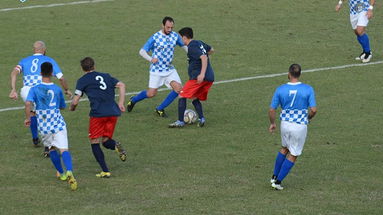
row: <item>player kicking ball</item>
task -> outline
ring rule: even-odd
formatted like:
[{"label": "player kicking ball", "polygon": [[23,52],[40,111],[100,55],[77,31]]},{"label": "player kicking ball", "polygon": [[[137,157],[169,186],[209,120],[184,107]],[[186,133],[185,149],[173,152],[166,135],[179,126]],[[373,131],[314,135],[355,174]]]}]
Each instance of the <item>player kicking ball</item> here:
[{"label": "player kicking ball", "polygon": [[[102,170],[96,177],[103,178],[109,178],[111,175],[104,158],[104,154],[100,146],[101,143],[105,148],[116,151],[122,161],[126,161],[126,152],[120,143],[112,139],[117,120],[121,113],[125,111],[124,103],[125,101],[125,84],[106,73],[102,73],[95,71],[95,63],[93,59],[89,57],[87,57],[80,61],[82,69],[85,73],[77,82],[75,94],[70,107],[71,112],[75,110],[81,97],[85,94],[87,95],[90,102],[89,138],[91,143],[92,151],[96,160],[99,164]],[[119,100],[118,105],[115,101],[115,88],[119,88]]]},{"label": "player kicking ball", "polygon": [[[68,142],[66,124],[63,117],[60,112],[60,109],[64,109],[66,106],[62,90],[51,81],[53,70],[52,63],[46,62],[41,65],[42,82],[39,84],[31,88],[26,99],[25,106],[25,110],[26,118],[24,122],[26,126],[31,126],[31,118],[30,120],[32,104],[35,103],[36,107],[36,113],[38,125],[38,129],[41,135],[44,146],[49,148],[49,152],[50,158],[58,173],[59,173],[58,178],[69,183],[72,190],[77,190],[77,182],[73,175],[72,168],[72,161],[70,152],[68,150]],[[67,170],[65,174],[62,166],[60,156],[57,152],[56,149],[60,150],[62,160]]]},{"label": "player kicking ball", "polygon": [[173,123],[169,124],[169,128],[180,128],[185,126],[184,117],[184,113],[186,109],[186,99],[191,99],[199,118],[197,126],[202,127],[205,125],[205,118],[203,112],[202,105],[200,101],[205,101],[207,98],[208,92],[214,81],[214,73],[212,68],[210,64],[209,55],[214,52],[213,48],[203,42],[199,40],[193,40],[193,32],[192,28],[186,27],[180,30],[179,33],[181,36],[183,42],[188,48],[188,54],[187,54],[189,61],[188,71],[189,79],[185,84],[181,91],[179,95],[178,110],[178,120]]}]

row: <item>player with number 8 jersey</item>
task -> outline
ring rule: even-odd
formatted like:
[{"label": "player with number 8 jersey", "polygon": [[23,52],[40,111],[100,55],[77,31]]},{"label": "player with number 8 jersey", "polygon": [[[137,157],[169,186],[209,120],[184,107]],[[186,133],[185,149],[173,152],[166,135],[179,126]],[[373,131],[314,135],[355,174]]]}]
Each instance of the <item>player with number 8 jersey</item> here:
[{"label": "player with number 8 jersey", "polygon": [[[125,85],[121,82],[107,73],[102,73],[95,71],[95,63],[93,59],[89,57],[87,57],[80,61],[82,69],[85,73],[77,82],[75,93],[70,109],[71,111],[75,110],[79,102],[80,98],[83,94],[87,95],[90,102],[89,138],[91,143],[93,153],[102,170],[103,171],[95,176],[100,177],[109,177],[111,175],[104,159],[104,155],[100,147],[101,144],[108,149],[117,151],[121,160],[126,161],[126,152],[122,147],[120,143],[112,139],[116,123],[117,123],[117,117],[121,115],[121,112],[125,111],[124,103],[125,99]],[[119,88],[119,100],[118,105],[115,101],[115,88]]]}]

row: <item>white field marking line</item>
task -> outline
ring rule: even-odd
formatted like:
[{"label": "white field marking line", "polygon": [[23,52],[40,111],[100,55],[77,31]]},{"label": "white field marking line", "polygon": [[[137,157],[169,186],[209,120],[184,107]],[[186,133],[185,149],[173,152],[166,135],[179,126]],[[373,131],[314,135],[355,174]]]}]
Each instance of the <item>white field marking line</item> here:
[{"label": "white field marking line", "polygon": [[113,0],[89,0],[85,1],[81,1],[64,3],[58,3],[43,5],[36,5],[23,7],[13,8],[6,8],[0,9],[0,12],[4,12],[18,10],[30,9],[39,8],[45,8],[54,7],[72,5],[85,4],[89,4],[103,2],[115,1]]},{"label": "white field marking line", "polygon": [[[362,64],[353,64],[338,66],[333,67],[315,68],[317,69],[302,70],[302,73],[307,73],[323,71],[332,70],[342,69],[354,67],[359,67],[371,65],[382,64],[383,62],[383,61],[379,61],[375,62]],[[261,75],[257,76],[240,78],[228,80],[218,81],[214,82],[214,85],[219,84],[235,82],[243,81],[248,80],[259,79],[276,77],[280,76],[287,75],[287,72],[283,73],[279,73],[266,75]],[[1,112],[24,109],[24,106],[19,107],[13,107],[0,109],[0,113]],[[134,95],[140,93],[138,92],[129,92],[124,95]],[[161,88],[157,90],[159,91],[163,91],[170,90],[167,88]],[[79,100],[81,101],[88,101],[87,97],[82,99]],[[70,103],[69,99],[66,103]]]}]

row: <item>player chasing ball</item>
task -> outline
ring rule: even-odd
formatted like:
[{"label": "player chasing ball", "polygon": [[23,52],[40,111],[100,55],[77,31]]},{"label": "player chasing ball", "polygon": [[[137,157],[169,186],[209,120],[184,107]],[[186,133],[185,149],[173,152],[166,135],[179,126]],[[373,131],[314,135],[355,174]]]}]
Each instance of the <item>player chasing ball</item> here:
[{"label": "player chasing ball", "polygon": [[[124,106],[125,98],[125,84],[106,73],[102,73],[95,71],[95,63],[93,59],[89,57],[86,57],[80,61],[83,72],[86,72],[77,82],[75,94],[70,107],[70,111],[75,111],[81,97],[85,94],[87,95],[90,102],[90,107],[91,109],[89,114],[90,118],[89,125],[89,137],[94,157],[99,164],[102,170],[99,174],[95,174],[98,178],[109,178],[111,174],[106,164],[103,151],[101,149],[100,144],[102,144],[105,148],[116,151],[122,161],[126,161],[126,152],[120,143],[112,139],[117,120],[121,113],[126,111]],[[115,101],[115,88],[119,88],[119,100],[118,105]]]},{"label": "player chasing ball", "polygon": [[214,52],[213,48],[203,42],[199,40],[193,40],[193,32],[192,28],[187,27],[180,29],[179,33],[181,36],[184,44],[188,46],[188,51],[187,55],[189,60],[188,72],[189,80],[185,84],[181,91],[179,96],[178,109],[178,120],[173,123],[169,124],[169,128],[180,128],[185,126],[184,118],[184,114],[186,109],[186,99],[191,99],[199,118],[198,123],[198,127],[203,127],[206,121],[203,112],[202,105],[200,101],[205,101],[207,98],[208,92],[214,81],[214,73],[212,68],[210,64],[209,55]]},{"label": "player chasing ball", "polygon": [[[71,154],[68,150],[68,142],[66,124],[63,117],[60,112],[60,109],[64,109],[66,106],[62,90],[56,85],[52,83],[51,79],[53,71],[52,63],[46,62],[41,65],[42,82],[30,88],[25,104],[25,110],[26,118],[24,122],[26,126],[31,126],[31,109],[34,102],[36,106],[36,114],[38,125],[38,129],[41,135],[44,146],[49,149],[50,158],[58,173],[59,173],[58,178],[69,183],[72,190],[77,190],[77,182],[73,175]],[[66,168],[65,174],[61,162],[60,155],[57,153],[56,148],[60,151],[63,162]]]}]

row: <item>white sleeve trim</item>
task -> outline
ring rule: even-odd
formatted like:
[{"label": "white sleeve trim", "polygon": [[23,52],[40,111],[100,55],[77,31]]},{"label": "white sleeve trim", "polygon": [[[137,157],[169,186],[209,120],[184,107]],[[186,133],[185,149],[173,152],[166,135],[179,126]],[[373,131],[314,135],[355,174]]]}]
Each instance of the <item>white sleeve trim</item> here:
[{"label": "white sleeve trim", "polygon": [[187,54],[188,52],[188,47],[186,45],[181,47],[183,48],[181,49],[184,49]]},{"label": "white sleeve trim", "polygon": [[83,92],[77,89],[75,91],[75,95],[77,95],[82,96],[83,94]]},{"label": "white sleeve trim", "polygon": [[151,62],[152,58],[152,57],[149,56],[147,52],[143,49],[140,49],[139,54],[145,59],[150,62]]},{"label": "white sleeve trim", "polygon": [[61,79],[63,77],[63,73],[59,73],[55,75],[58,79]]}]

